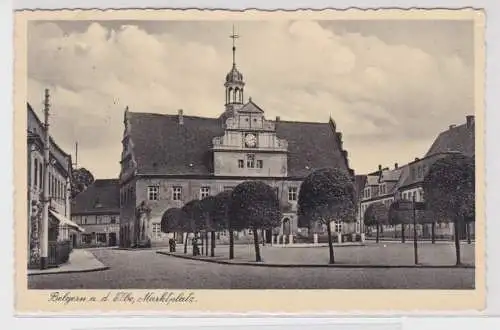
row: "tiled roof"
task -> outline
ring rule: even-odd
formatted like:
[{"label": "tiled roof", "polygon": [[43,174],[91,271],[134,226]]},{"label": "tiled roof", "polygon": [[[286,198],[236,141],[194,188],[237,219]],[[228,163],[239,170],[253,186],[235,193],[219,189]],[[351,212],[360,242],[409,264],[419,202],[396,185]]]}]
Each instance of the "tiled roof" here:
[{"label": "tiled roof", "polygon": [[475,124],[469,125],[467,123],[458,126],[452,127],[447,130],[440,133],[428,151],[425,157],[435,154],[446,152],[460,152],[468,156],[474,156],[475,152]]},{"label": "tiled roof", "polygon": [[111,213],[119,213],[120,207],[120,188],[118,179],[98,179],[85,190],[76,196],[72,202],[71,211],[72,215],[79,214],[87,214],[98,213],[102,214]]},{"label": "tiled roof", "polygon": [[[212,138],[224,135],[224,130],[221,119],[198,117],[183,115],[183,123],[179,124],[179,115],[166,115],[146,113],[129,112],[130,132],[138,174],[212,175],[213,171],[213,158],[211,154]],[[338,133],[335,133],[330,123],[315,123],[275,121],[277,137],[288,140],[288,175],[294,177],[303,177],[309,174],[312,170],[327,167],[335,167],[347,170],[347,162],[341,149]]]}]

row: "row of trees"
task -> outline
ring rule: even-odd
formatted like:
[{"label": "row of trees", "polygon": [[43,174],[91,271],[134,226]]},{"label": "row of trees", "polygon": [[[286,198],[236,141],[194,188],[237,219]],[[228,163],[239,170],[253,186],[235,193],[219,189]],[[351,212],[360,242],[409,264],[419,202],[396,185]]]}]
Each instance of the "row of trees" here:
[{"label": "row of trees", "polygon": [[[162,232],[179,233],[193,233],[196,239],[203,235],[205,242],[208,242],[208,233],[211,237],[210,256],[215,256],[215,233],[227,229],[229,233],[229,258],[234,259],[234,232],[249,228],[253,230],[256,261],[261,262],[259,239],[259,230],[272,229],[280,225],[281,217],[280,203],[273,189],[262,181],[247,181],[238,185],[232,192],[226,191],[214,196],[209,196],[201,200],[192,200],[180,208],[172,208],[166,211],[162,217],[161,228]],[[184,236],[184,253],[187,253],[188,234]]]},{"label": "row of trees", "polygon": [[[162,232],[194,233],[196,238],[204,232],[206,238],[211,232],[211,256],[214,256],[215,242],[215,232],[228,229],[230,238],[229,251],[230,259],[234,258],[234,232],[250,227],[253,231],[256,261],[261,261],[258,236],[259,230],[272,229],[281,225],[281,207],[278,197],[270,186],[260,181],[246,181],[237,186],[232,192],[225,192],[199,200],[192,200],[181,209],[175,208],[167,210],[162,219]],[[455,240],[457,252],[457,264],[460,263],[460,250],[458,239],[458,232],[461,221],[474,219],[474,174],[474,159],[457,154],[443,158],[432,165],[424,181],[424,191],[426,198],[425,211],[420,219],[441,219],[455,223]],[[330,222],[334,221],[351,222],[356,220],[356,202],[357,196],[352,177],[346,172],[339,169],[328,168],[314,171],[301,184],[298,199],[298,227],[314,227],[318,224],[326,225],[328,235],[329,253],[329,263],[335,262]],[[389,222],[390,217],[392,222],[407,223],[408,216],[403,213],[388,210],[376,203],[365,212],[365,224],[379,226]],[[187,234],[183,251],[187,254]]]},{"label": "row of trees", "polygon": [[412,208],[403,208],[401,204],[405,202],[396,200],[388,207],[382,203],[378,202],[372,204],[366,209],[363,221],[366,226],[376,226],[376,243],[379,239],[380,227],[386,225],[401,225],[402,243],[405,239],[405,227],[410,224],[431,224],[431,241],[435,243],[435,223],[453,223],[457,265],[461,264],[460,251],[460,237],[461,229],[465,226],[469,243],[471,242],[470,233],[470,226],[475,220],[475,166],[474,159],[460,154],[452,154],[435,162],[430,168],[423,182],[423,187],[425,199],[424,203],[413,202]]}]

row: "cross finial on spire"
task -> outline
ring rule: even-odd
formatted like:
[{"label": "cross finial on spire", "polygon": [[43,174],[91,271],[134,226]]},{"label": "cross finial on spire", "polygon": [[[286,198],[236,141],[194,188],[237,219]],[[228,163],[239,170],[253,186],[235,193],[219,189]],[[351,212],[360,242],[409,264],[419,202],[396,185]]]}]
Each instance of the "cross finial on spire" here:
[{"label": "cross finial on spire", "polygon": [[231,33],[230,37],[233,41],[233,45],[232,49],[233,53],[233,67],[235,64],[235,52],[236,50],[235,41],[238,37],[239,39],[239,35],[235,33],[235,28],[233,23],[232,30],[232,35]]}]

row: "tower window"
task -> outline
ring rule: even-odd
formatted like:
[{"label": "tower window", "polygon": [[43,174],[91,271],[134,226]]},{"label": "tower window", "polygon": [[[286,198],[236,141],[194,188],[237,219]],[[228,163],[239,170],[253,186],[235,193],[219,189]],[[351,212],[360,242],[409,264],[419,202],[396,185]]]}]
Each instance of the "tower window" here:
[{"label": "tower window", "polygon": [[247,168],[255,168],[255,155],[251,154],[248,154],[247,157]]},{"label": "tower window", "polygon": [[244,168],[244,161],[243,159],[239,159],[238,162],[238,168]]}]

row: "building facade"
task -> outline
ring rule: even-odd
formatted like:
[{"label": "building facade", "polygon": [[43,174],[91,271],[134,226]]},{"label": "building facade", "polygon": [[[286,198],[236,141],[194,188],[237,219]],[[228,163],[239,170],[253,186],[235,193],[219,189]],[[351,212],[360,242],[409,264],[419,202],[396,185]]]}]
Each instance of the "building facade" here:
[{"label": "building facade", "polygon": [[89,247],[115,246],[119,245],[120,234],[119,230],[120,222],[120,205],[119,201],[120,191],[119,179],[97,179],[85,190],[76,196],[72,202],[72,210],[71,219],[80,226],[85,229],[85,232],[78,233],[72,238],[74,246],[83,248]]},{"label": "building facade", "polygon": [[[35,258],[39,252],[41,220],[41,213],[33,214],[35,204],[40,210],[43,200],[43,189],[48,188],[49,202],[49,245],[58,241],[69,240],[71,233],[77,232],[82,229],[70,220],[71,206],[70,202],[71,182],[71,171],[72,167],[71,156],[62,150],[51,137],[49,151],[50,158],[48,164],[44,163],[45,126],[39,119],[31,106],[27,104],[27,169],[28,233],[28,260]],[[48,187],[44,187],[44,172],[46,168],[49,172],[49,182]]]},{"label": "building facade", "polygon": [[[283,121],[278,117],[273,120],[266,119],[264,110],[251,98],[244,99],[245,82],[234,61],[233,55],[233,65],[226,77],[224,85],[225,104],[219,118],[211,118],[188,116],[180,109],[177,115],[167,115],[133,112],[126,109],[124,116],[123,150],[121,160],[120,189],[120,228],[123,246],[133,246],[143,239],[150,239],[153,243],[165,241],[166,237],[160,230],[161,217],[166,210],[173,207],[181,207],[190,200],[203,198],[232,188],[246,180],[260,180],[274,188],[282,204],[289,205],[289,211],[283,214],[282,225],[278,230],[280,236],[293,239],[299,232],[296,213],[300,184],[306,176],[317,168],[334,167],[346,170],[354,177],[354,173],[349,167],[347,154],[342,145],[342,136],[332,119],[324,123]],[[149,211],[146,216],[137,213],[144,205]],[[266,240],[271,241],[271,231],[265,234]]]},{"label": "building facade", "polygon": [[[441,132],[435,140],[423,158],[417,158],[413,161],[399,168],[396,164],[393,170],[379,166],[379,171],[367,175],[363,195],[360,200],[360,219],[362,220],[364,213],[369,205],[376,202],[381,202],[388,207],[395,199],[412,200],[423,203],[425,197],[422,185],[423,181],[431,166],[438,160],[450,154],[458,152],[471,157],[475,157],[475,133],[474,116],[470,115],[466,117],[466,122],[460,126],[450,125],[448,130]],[[453,224],[436,219],[435,236],[439,238],[450,238],[454,232]],[[417,235],[424,237],[431,237],[431,224],[417,225]],[[392,236],[397,237],[401,225],[396,226],[383,226],[382,230],[386,236]],[[412,225],[408,225],[408,235],[412,234]],[[465,237],[465,227],[461,236]],[[474,230],[471,225],[471,233],[474,234]]]}]

